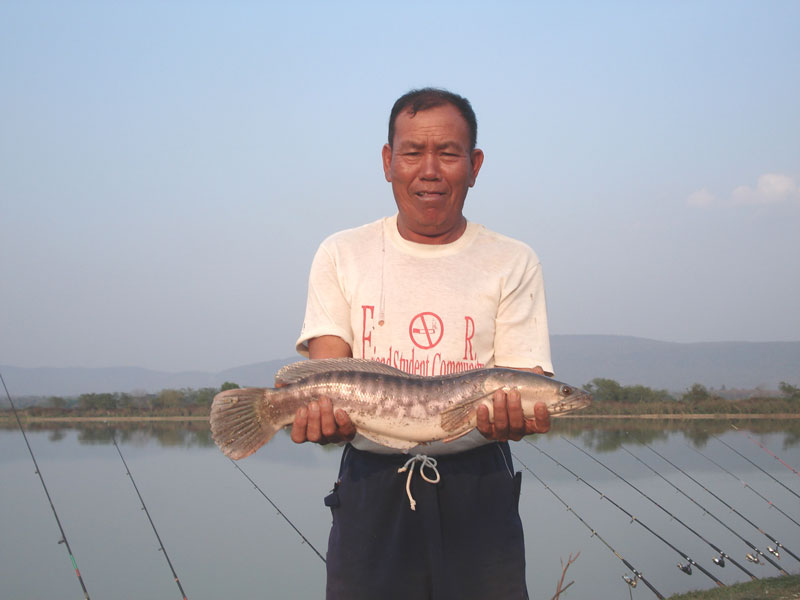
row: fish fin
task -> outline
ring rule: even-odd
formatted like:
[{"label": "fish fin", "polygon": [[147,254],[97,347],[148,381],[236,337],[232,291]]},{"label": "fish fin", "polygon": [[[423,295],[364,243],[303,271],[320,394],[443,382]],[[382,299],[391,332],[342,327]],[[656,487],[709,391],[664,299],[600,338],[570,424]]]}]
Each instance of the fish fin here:
[{"label": "fish fin", "polygon": [[463,400],[453,406],[441,411],[440,416],[440,424],[443,430],[447,432],[454,432],[458,430],[469,423],[474,411],[477,409],[477,404],[482,400],[492,395],[497,390],[493,390],[484,394],[471,398]]},{"label": "fish fin", "polygon": [[396,438],[385,435],[359,429],[358,433],[364,437],[380,445],[404,451],[412,448],[418,446],[420,442]]},{"label": "fish fin", "polygon": [[334,358],[330,359],[319,359],[300,361],[282,367],[275,376],[276,385],[295,383],[314,374],[346,371],[399,376],[407,378],[421,378],[421,376],[408,374],[400,370],[385,364],[367,359],[345,358]]},{"label": "fish fin", "polygon": [[225,455],[235,460],[249,456],[270,440],[283,424],[271,422],[261,410],[269,405],[267,399],[274,391],[266,388],[244,388],[224,391],[216,395],[212,403],[209,420],[213,439]]},{"label": "fish fin", "polygon": [[441,441],[444,443],[446,443],[454,441],[468,434],[472,431],[472,428],[471,428],[452,436],[446,438]]}]

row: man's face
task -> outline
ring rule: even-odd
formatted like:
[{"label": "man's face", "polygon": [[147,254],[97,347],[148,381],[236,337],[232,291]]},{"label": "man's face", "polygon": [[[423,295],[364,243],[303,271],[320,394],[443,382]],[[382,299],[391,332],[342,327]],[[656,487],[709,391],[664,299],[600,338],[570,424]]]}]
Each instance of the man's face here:
[{"label": "man's face", "polygon": [[468,189],[473,186],[483,161],[483,152],[478,149],[470,150],[470,137],[468,125],[457,109],[449,104],[417,112],[413,116],[406,110],[396,117],[393,146],[384,145],[382,154],[385,177],[391,183],[398,210],[398,230],[404,238],[418,243],[437,244],[452,242],[460,237],[466,226],[462,211]]}]

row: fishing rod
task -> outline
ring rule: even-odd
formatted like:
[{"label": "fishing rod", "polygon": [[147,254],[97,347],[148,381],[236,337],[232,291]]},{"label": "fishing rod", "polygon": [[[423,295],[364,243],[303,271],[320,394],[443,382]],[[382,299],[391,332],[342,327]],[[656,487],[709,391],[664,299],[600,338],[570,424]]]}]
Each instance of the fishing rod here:
[{"label": "fishing rod", "polygon": [[744,434],[744,432],[731,423],[731,427],[737,431],[745,435],[753,442],[784,466],[790,470],[796,475],[800,476],[800,472],[799,472],[776,455],[765,446],[758,441],[753,438],[748,434]]},{"label": "fishing rod", "polygon": [[294,524],[269,497],[250,476],[245,473],[242,469],[234,460],[229,458],[234,466],[239,470],[273,507],[278,513],[295,531],[302,539],[304,543],[308,545],[317,555],[321,559],[324,564],[326,560],[316,548],[302,533]]},{"label": "fishing rod", "polygon": [[[720,555],[712,559],[714,563],[724,568],[726,559],[736,566],[753,580],[759,579],[753,574],[714,544],[705,538],[698,532],[680,519],[655,500],[598,459],[587,451],[581,448],[565,437],[561,436],[565,441],[580,451],[617,477],[676,521],[708,545]],[[682,568],[680,564],[677,567]]]},{"label": "fishing rod", "polygon": [[800,499],[800,494],[799,494],[790,488],[767,471],[748,458],[717,436],[712,435],[715,439],[727,447],[760,471],[769,477],[788,491]]},{"label": "fishing rod", "polygon": [[114,432],[112,430],[112,441],[126,469],[126,473],[130,479],[148,519],[159,544],[159,550],[163,553],[171,571],[174,579],[181,593],[183,600],[187,600],[187,597],[183,589],[177,574],[169,557],[154,523],[148,510],[141,494],[118,444],[117,444]]},{"label": "fishing rod", "polygon": [[686,445],[690,448],[723,471],[739,481],[744,487],[750,490],[769,504],[769,506],[775,509],[782,514],[796,525],[800,527],[800,522],[797,521],[792,517],[786,513],[775,504],[742,479],[715,461],[699,450],[686,443]]},{"label": "fishing rod", "polygon": [[[771,535],[762,529],[725,501],[674,463],[654,449],[645,444],[645,448],[649,449],[652,453],[671,465],[710,494],[725,506],[732,512],[736,514],[746,522],[751,525],[775,544],[778,548],[782,548],[791,556],[798,561],[800,560],[796,555],[777,540]],[[777,558],[780,559],[780,554],[776,548],[771,548],[767,545],[767,550]]]},{"label": "fishing rod", "polygon": [[599,490],[587,481],[529,440],[523,438],[527,443],[535,448],[565,470],[571,474],[598,494],[603,499],[605,499],[625,514],[631,519],[631,523],[636,522],[674,551],[687,561],[687,564],[678,563],[678,568],[688,575],[692,575],[692,566],[696,567],[719,586],[724,588],[725,584],[679,549],[617,503],[604,493]]},{"label": "fishing rod", "polygon": [[[639,457],[624,446],[621,446],[622,449],[646,467],[652,472],[692,502],[706,514],[710,516],[748,546],[752,550],[769,562],[784,575],[789,574],[768,557],[752,543],[738,533],[721,520],[708,509],[702,505],[676,485]],[[762,564],[752,555],[747,553],[747,559],[758,564]]]},{"label": "fishing rod", "polygon": [[702,487],[706,491],[737,515],[760,532],[773,542],[778,547],[774,550],[768,546],[768,550],[778,558],[780,558],[777,548],[782,548],[788,554],[800,563],[800,558],[782,544],[773,536],[761,528],[724,500],[712,492],[701,483],[692,477],[653,449],[645,445],[652,451],[681,472],[690,479]]},{"label": "fishing rod", "polygon": [[58,543],[64,544],[67,551],[83,592],[85,600],[89,600],[89,595],[81,574],[61,523],[39,467],[12,399],[1,373],[0,374],[0,379],[20,430],[22,434],[30,455],[35,467],[35,472],[39,477],[59,529],[61,534],[61,538]]},{"label": "fishing rod", "polygon": [[594,529],[570,506],[549,486],[518,457],[516,453],[512,453],[515,460],[532,475],[570,512],[591,532],[591,537],[597,537],[633,574],[633,578],[626,575],[622,576],[623,580],[632,588],[635,588],[640,579],[658,598],[663,600],[664,596],[645,578],[643,574],[639,571],[623,557]]}]

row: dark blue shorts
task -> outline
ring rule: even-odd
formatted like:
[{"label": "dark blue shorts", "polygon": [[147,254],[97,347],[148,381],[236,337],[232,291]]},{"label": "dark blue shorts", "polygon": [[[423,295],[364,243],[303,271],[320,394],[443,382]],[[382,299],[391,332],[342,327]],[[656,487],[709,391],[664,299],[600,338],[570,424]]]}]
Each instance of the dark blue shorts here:
[{"label": "dark blue shorts", "polygon": [[[441,481],[436,484],[428,483],[420,476],[418,463],[411,478],[410,491],[417,509],[411,510],[406,488],[408,474],[397,472],[411,456],[401,454],[383,455],[360,451],[349,445],[344,448],[338,481],[325,502],[332,510],[333,520],[327,555],[327,600],[334,600],[472,600],[522,600],[528,598],[526,587],[523,531],[518,509],[521,473],[514,473],[508,443],[494,443],[462,453],[436,457]],[[425,473],[432,478],[432,470],[425,468]]]}]

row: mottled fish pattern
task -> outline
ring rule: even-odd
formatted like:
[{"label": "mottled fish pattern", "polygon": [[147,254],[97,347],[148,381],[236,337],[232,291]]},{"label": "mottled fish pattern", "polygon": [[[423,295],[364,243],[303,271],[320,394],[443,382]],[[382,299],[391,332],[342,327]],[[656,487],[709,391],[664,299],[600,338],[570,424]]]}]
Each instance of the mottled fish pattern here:
[{"label": "mottled fish pattern", "polygon": [[488,407],[492,418],[492,396],[496,390],[516,390],[520,391],[524,415],[532,419],[534,403],[545,402],[551,416],[558,416],[589,406],[592,397],[585,391],[541,375],[513,369],[485,368],[439,377],[413,376],[381,363],[362,359],[340,358],[296,362],[281,369],[275,377],[276,388],[249,388],[228,390],[217,395],[212,404],[210,420],[213,439],[226,455],[237,460],[248,456],[270,440],[279,429],[292,424],[297,409],[321,397],[329,397],[335,409],[344,409],[361,435],[377,443],[402,451],[424,443],[457,439],[475,429],[477,407],[482,403]]}]

